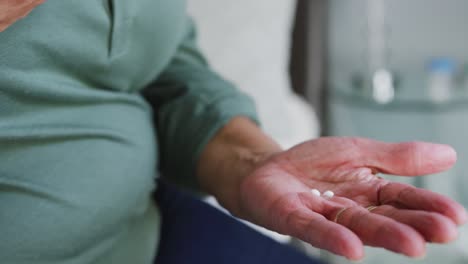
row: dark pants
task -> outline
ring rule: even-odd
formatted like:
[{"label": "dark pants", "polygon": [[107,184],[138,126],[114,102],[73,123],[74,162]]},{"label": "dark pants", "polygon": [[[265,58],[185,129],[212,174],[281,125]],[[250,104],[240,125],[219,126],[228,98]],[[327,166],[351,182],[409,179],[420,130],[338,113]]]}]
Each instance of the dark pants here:
[{"label": "dark pants", "polygon": [[240,222],[192,196],[177,189],[173,186],[160,181],[155,197],[162,214],[162,228],[161,239],[155,264],[192,264],[196,263],[211,264],[248,264],[267,263],[318,264],[323,262],[311,259],[292,248],[281,244],[257,232]]}]

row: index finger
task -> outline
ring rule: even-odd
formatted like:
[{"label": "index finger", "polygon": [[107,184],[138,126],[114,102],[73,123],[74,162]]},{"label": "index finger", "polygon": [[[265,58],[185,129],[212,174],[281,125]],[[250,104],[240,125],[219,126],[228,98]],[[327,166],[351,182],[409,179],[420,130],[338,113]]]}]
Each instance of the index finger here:
[{"label": "index finger", "polygon": [[343,256],[351,260],[361,260],[364,256],[363,245],[360,239],[349,229],[337,223],[330,221],[320,214],[310,210],[306,207],[302,207],[301,210],[297,210],[287,217],[286,224],[288,231],[286,233],[298,238],[310,244],[315,247],[327,250],[339,255]]}]

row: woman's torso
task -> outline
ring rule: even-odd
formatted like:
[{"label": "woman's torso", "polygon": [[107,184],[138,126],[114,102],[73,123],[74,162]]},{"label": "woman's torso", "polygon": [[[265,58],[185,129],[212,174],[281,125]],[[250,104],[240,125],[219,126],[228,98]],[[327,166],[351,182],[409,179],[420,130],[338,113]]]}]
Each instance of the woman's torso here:
[{"label": "woman's torso", "polygon": [[35,10],[27,17],[0,34],[0,234],[0,259],[14,263],[102,263],[145,263],[155,252],[158,219],[156,210],[150,204],[150,193],[154,186],[157,150],[150,109],[138,93],[143,87],[156,78],[170,60],[180,40],[186,22],[183,0],[50,0]]}]

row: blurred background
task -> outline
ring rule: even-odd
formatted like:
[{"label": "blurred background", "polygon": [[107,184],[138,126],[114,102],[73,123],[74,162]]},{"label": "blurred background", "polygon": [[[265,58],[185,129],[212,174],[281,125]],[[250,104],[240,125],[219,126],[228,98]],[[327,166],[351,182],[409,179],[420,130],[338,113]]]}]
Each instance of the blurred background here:
[{"label": "blurred background", "polygon": [[[280,0],[189,0],[189,10],[198,27],[200,45],[214,69],[233,82],[241,89],[255,98],[263,128],[286,148],[305,140],[323,135],[360,136],[393,142],[398,141],[421,140],[450,144],[456,148],[459,159],[456,166],[446,173],[414,179],[400,177],[395,179],[448,195],[468,206],[468,177],[464,175],[468,168],[468,58],[468,32],[465,28],[468,23],[468,1],[464,0]],[[413,260],[379,249],[367,248],[365,263],[427,263],[468,264],[468,228],[464,227],[458,240],[448,245],[430,245],[425,260]],[[297,240],[260,230],[284,243],[290,243],[311,255],[318,256],[332,263],[349,263],[344,259],[313,248]]]}]

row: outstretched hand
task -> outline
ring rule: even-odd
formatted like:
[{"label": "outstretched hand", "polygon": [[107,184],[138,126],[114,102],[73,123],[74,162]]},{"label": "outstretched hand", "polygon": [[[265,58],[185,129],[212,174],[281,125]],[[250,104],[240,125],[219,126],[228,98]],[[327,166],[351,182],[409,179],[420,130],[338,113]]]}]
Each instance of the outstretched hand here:
[{"label": "outstretched hand", "polygon": [[[363,255],[363,244],[383,248],[413,257],[424,256],[426,242],[444,243],[454,240],[457,236],[457,225],[463,224],[468,218],[465,210],[461,205],[442,195],[408,185],[389,181],[377,176],[378,172],[398,175],[415,176],[440,172],[448,169],[456,162],[456,154],[452,148],[444,145],[417,142],[393,144],[358,138],[342,138],[330,137],[309,141],[286,151],[276,154],[265,161],[242,179],[240,184],[239,205],[242,216],[253,222],[279,232],[297,237],[316,247],[325,249],[353,260],[361,259]],[[328,189],[336,194],[331,198],[314,195],[310,189],[317,189],[323,193]]]}]

